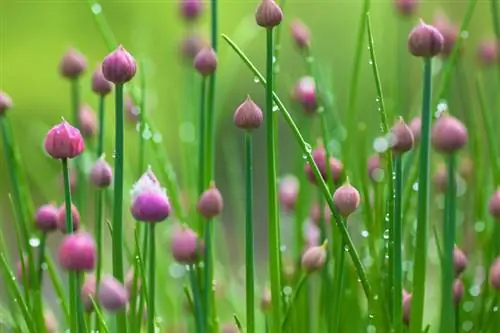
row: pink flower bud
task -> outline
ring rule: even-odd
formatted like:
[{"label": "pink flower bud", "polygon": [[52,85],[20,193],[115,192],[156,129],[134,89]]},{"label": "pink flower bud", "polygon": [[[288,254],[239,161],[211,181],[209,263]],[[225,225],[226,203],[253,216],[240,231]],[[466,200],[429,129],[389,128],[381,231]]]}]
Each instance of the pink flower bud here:
[{"label": "pink flower bud", "polygon": [[410,128],[409,128],[401,117],[392,128],[391,131],[393,142],[391,142],[391,147],[393,151],[397,154],[402,154],[411,150],[414,144],[414,140],[413,135]]},{"label": "pink flower bud", "polygon": [[64,120],[61,123],[51,128],[47,134],[44,141],[45,148],[48,154],[55,159],[62,159],[73,158],[81,154],[85,147],[83,138],[78,129],[72,126]]},{"label": "pink flower bud", "polygon": [[171,251],[174,258],[177,262],[187,264],[192,264],[196,262],[202,255],[204,251],[202,244],[196,233],[187,227],[179,227],[172,233],[171,244]]},{"label": "pink flower bud", "polygon": [[96,245],[94,240],[90,234],[83,232],[78,232],[78,233],[66,235],[62,241],[61,245],[60,245],[58,254],[61,267],[66,270],[73,271],[90,271],[94,269],[96,258]]},{"label": "pink flower bud", "polygon": [[421,118],[418,116],[412,119],[409,125],[409,127],[413,135],[415,142],[417,142],[420,140],[421,132]]},{"label": "pink flower bud", "polygon": [[98,297],[101,305],[105,309],[111,312],[115,312],[124,308],[128,302],[129,295],[127,291],[123,285],[112,276],[104,276],[100,284]]},{"label": "pink flower bud", "polygon": [[236,110],[233,117],[233,121],[236,126],[241,129],[247,130],[251,130],[256,129],[260,126],[263,120],[263,113],[261,109],[252,100],[249,95],[245,100]]},{"label": "pink flower bud", "polygon": [[200,214],[207,219],[210,219],[218,215],[222,212],[223,208],[223,199],[220,191],[216,188],[214,183],[212,182],[209,188],[202,193],[198,201],[197,209]]},{"label": "pink flower bud", "polygon": [[357,189],[348,183],[338,188],[334,193],[333,197],[333,201],[338,212],[345,217],[347,217],[358,209],[360,202],[360,195]]},{"label": "pink flower bud", "polygon": [[465,270],[467,266],[468,262],[467,258],[463,252],[462,250],[457,247],[454,247],[453,254],[454,259],[454,263],[455,277],[457,277],[461,275]]},{"label": "pink flower bud", "polygon": [[259,26],[266,28],[273,28],[280,24],[283,18],[283,13],[281,9],[277,3],[273,0],[262,0],[257,8],[255,16],[256,22]]},{"label": "pink flower bud", "polygon": [[279,200],[281,204],[285,210],[293,210],[295,206],[297,200],[299,189],[299,182],[297,178],[293,175],[287,175],[280,181],[279,192]]},{"label": "pink flower bud", "polygon": [[196,34],[192,34],[181,40],[180,45],[180,53],[181,59],[188,62],[192,64],[197,54],[204,48],[208,47],[208,43],[204,38]]},{"label": "pink flower bud", "polygon": [[120,45],[116,50],[111,53],[103,60],[102,67],[102,71],[105,79],[115,84],[123,84],[131,80],[135,76],[137,68],[135,60],[131,54],[129,53]]},{"label": "pink flower bud", "polygon": [[401,15],[404,16],[409,16],[413,15],[416,10],[417,4],[418,6],[418,1],[416,0],[394,0],[395,7],[397,12]]},{"label": "pink flower bud", "polygon": [[[317,225],[319,225],[322,219],[323,218],[324,218],[326,223],[329,223],[331,217],[331,213],[330,209],[328,205],[325,205],[322,207],[320,207],[319,203],[315,202],[311,207],[309,214],[309,218]],[[323,207],[323,211],[322,210]]]},{"label": "pink flower bud", "polygon": [[432,128],[431,141],[435,149],[441,153],[450,154],[459,150],[465,146],[468,140],[468,133],[466,127],[456,118],[446,113],[444,113],[434,124]]},{"label": "pink flower bud", "polygon": [[94,311],[94,307],[91,298],[97,303],[98,301],[96,297],[96,278],[94,274],[89,274],[86,278],[81,288],[80,294],[80,298],[83,304],[85,311],[90,312]]},{"label": "pink flower bud", "polygon": [[291,31],[291,35],[294,42],[298,49],[304,49],[309,47],[310,43],[310,32],[308,28],[303,22],[298,19],[294,19],[296,20],[293,20],[290,26]]},{"label": "pink flower bud", "polygon": [[203,3],[201,0],[181,0],[180,7],[181,17],[187,21],[192,21],[196,19],[200,16],[203,11],[204,8]]},{"label": "pink flower bud", "polygon": [[463,296],[464,292],[464,286],[461,280],[460,279],[456,279],[453,286],[453,299],[455,304],[459,304]]},{"label": "pink flower bud", "polygon": [[491,216],[496,220],[500,220],[500,190],[498,189],[497,189],[490,198],[488,206],[488,211]]},{"label": "pink flower bud", "polygon": [[320,245],[321,235],[321,234],[320,230],[318,226],[318,222],[311,221],[307,221],[305,225],[304,236],[305,243],[305,247],[307,248]]},{"label": "pink flower bud", "polygon": [[97,94],[101,96],[104,96],[108,94],[112,91],[113,85],[112,83],[106,80],[102,72],[102,65],[99,65],[94,72],[92,76],[91,83],[92,91]]},{"label": "pink flower bud", "polygon": [[381,159],[380,155],[377,153],[369,157],[367,164],[368,177],[373,181],[375,182],[379,182],[383,179],[384,175],[384,170],[382,166],[381,165]]},{"label": "pink flower bud", "polygon": [[56,318],[53,313],[49,311],[45,311],[44,316],[45,332],[48,333],[56,333],[58,330],[58,323]]},{"label": "pink flower bud", "polygon": [[98,128],[97,120],[95,112],[87,105],[85,105],[80,107],[78,115],[79,125],[81,132],[85,138],[91,138],[95,136],[97,132]]},{"label": "pink flower bud", "polygon": [[263,290],[263,292],[261,298],[260,307],[262,312],[265,313],[269,312],[271,310],[272,306],[271,292],[269,288],[267,287],[266,286]]},{"label": "pink flower bud", "polygon": [[110,186],[112,182],[112,170],[110,165],[105,161],[104,156],[101,156],[94,164],[91,170],[90,177],[92,183],[99,188],[106,188]]},{"label": "pink flower bud", "polygon": [[165,189],[162,188],[152,171],[148,169],[132,188],[132,201],[131,212],[135,219],[139,221],[155,223],[163,221],[170,215],[171,207]]},{"label": "pink flower bud", "polygon": [[[320,146],[312,152],[313,159],[319,170],[323,180],[328,181],[328,177],[326,156],[326,152],[324,146]],[[334,182],[338,182],[342,176],[343,168],[343,164],[336,159],[330,156],[329,166],[331,170],[331,174]],[[316,185],[316,178],[312,169],[308,162],[305,166],[305,171],[307,175],[310,182]]]},{"label": "pink flower bud", "polygon": [[496,39],[489,39],[481,41],[478,47],[478,59],[481,65],[485,67],[490,67],[498,64],[499,56],[499,45]]},{"label": "pink flower bud", "polygon": [[212,48],[208,47],[203,49],[198,53],[194,59],[193,65],[196,70],[203,76],[210,76],[216,71],[218,63],[218,59],[215,52]]},{"label": "pink flower bud", "polygon": [[500,291],[500,258],[497,258],[493,263],[491,267],[490,266],[489,276],[489,280],[491,285],[496,291]]},{"label": "pink flower bud", "polygon": [[69,49],[66,53],[61,60],[59,64],[59,70],[62,76],[69,79],[74,79],[80,76],[85,70],[87,66],[87,62],[85,57],[78,51],[74,49]]},{"label": "pink flower bud", "polygon": [[417,57],[423,57],[430,58],[435,56],[439,54],[443,49],[444,39],[440,32],[434,27],[426,24],[421,20],[419,24],[410,32],[408,40],[408,48],[411,54]]},{"label": "pink flower bud", "polygon": [[0,92],[0,117],[4,116],[7,110],[11,109],[13,105],[12,100],[7,94],[1,91]]},{"label": "pink flower bud", "polygon": [[320,246],[314,246],[307,249],[302,256],[301,263],[303,268],[307,273],[311,273],[322,269],[326,262],[327,258],[326,243]]},{"label": "pink flower bud", "polygon": [[434,26],[440,33],[443,37],[443,49],[440,54],[444,57],[448,57],[454,49],[456,42],[459,36],[459,28],[455,25],[447,18],[445,14],[441,12],[436,15],[434,22]]},{"label": "pink flower bud", "polygon": [[[64,202],[59,208],[58,210],[57,221],[57,226],[59,230],[63,233],[68,233],[66,226],[66,206]],[[77,208],[73,203],[71,207],[73,231],[77,231],[79,229],[80,223],[80,216],[79,212]]]},{"label": "pink flower bud", "polygon": [[51,204],[47,204],[41,206],[37,211],[35,217],[35,223],[37,228],[41,231],[46,232],[50,232],[56,230],[58,227],[58,208]]},{"label": "pink flower bud", "polygon": [[318,103],[317,99],[315,82],[313,78],[308,76],[300,78],[296,84],[292,93],[292,99],[299,103],[302,107],[306,114],[314,115],[318,107]]}]

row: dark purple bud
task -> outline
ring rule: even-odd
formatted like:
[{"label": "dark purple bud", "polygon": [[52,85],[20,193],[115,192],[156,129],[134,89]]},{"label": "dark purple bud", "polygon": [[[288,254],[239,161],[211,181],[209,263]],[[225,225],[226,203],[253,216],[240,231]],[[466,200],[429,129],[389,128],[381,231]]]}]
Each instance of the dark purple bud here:
[{"label": "dark purple bud", "polygon": [[160,222],[166,219],[170,214],[171,208],[165,189],[162,188],[152,171],[148,170],[135,184],[132,190],[132,201],[131,212],[135,219],[138,221],[154,223]]},{"label": "dark purple bud", "polygon": [[82,135],[86,138],[91,138],[95,136],[97,132],[98,128],[97,120],[95,112],[88,105],[84,105],[79,108],[78,118],[81,131]]},{"label": "dark purple bud", "polygon": [[203,76],[209,76],[213,74],[217,69],[218,61],[217,56],[215,52],[212,48],[208,47],[203,49],[198,53],[194,59],[193,65],[196,70]]},{"label": "dark purple bud", "polygon": [[301,50],[309,47],[310,43],[310,32],[308,28],[303,22],[298,19],[294,19],[296,20],[293,20],[290,26],[292,39],[297,47],[297,48]]},{"label": "dark purple bud", "polygon": [[105,78],[102,72],[102,65],[99,65],[94,72],[92,76],[91,82],[92,90],[95,93],[99,95],[104,96],[108,94],[112,91],[113,85],[112,83],[105,79]]},{"label": "dark purple bud", "polygon": [[85,232],[78,232],[78,233],[66,235],[63,240],[59,248],[58,257],[59,255],[59,262],[62,268],[69,271],[89,271],[93,270],[96,262],[96,245],[94,240],[91,235]]},{"label": "dark purple bud", "polygon": [[98,301],[96,297],[96,278],[94,274],[89,274],[86,278],[81,288],[80,295],[81,300],[83,304],[84,308],[86,312],[91,312],[95,309],[94,308],[91,298],[97,303]]},{"label": "dark purple bud", "polygon": [[52,204],[47,204],[41,206],[36,213],[35,219],[35,223],[38,229],[43,232],[50,232],[56,230],[58,227],[58,208]]},{"label": "dark purple bud", "polygon": [[100,188],[106,188],[110,186],[112,182],[112,169],[110,165],[105,161],[104,156],[101,156],[94,164],[91,170],[90,177],[91,182],[96,186]]},{"label": "dark purple bud", "polygon": [[59,64],[59,70],[62,76],[69,79],[74,79],[78,77],[86,70],[87,64],[86,58],[78,51],[74,49],[69,49],[66,53],[61,60]]},{"label": "dark purple bud", "polygon": [[409,128],[401,117],[392,128],[391,131],[392,136],[391,137],[391,147],[394,153],[398,154],[402,154],[411,150],[414,144],[414,139],[413,134],[410,128]]},{"label": "dark purple bud", "polygon": [[430,58],[435,56],[439,54],[443,49],[444,39],[440,32],[434,27],[426,24],[421,20],[419,24],[410,32],[408,40],[408,48],[411,54],[417,57],[421,57]]},{"label": "dark purple bud", "polygon": [[[58,210],[57,221],[57,226],[60,231],[65,234],[68,233],[66,226],[66,206],[64,202],[59,208]],[[77,208],[73,203],[71,207],[73,231],[77,231],[79,229],[80,223],[80,216],[79,212]]]},{"label": "dark purple bud", "polygon": [[203,3],[201,0],[181,0],[180,7],[181,17],[187,21],[191,21],[197,19],[203,11],[204,8]]},{"label": "dark purple bud", "polygon": [[432,128],[431,141],[436,150],[442,153],[449,154],[454,153],[464,147],[468,140],[468,133],[466,127],[456,118],[446,113],[444,113],[434,124]]},{"label": "dark purple bud", "polygon": [[85,148],[84,140],[79,130],[64,120],[61,123],[51,128],[45,138],[44,146],[47,153],[55,159],[64,159],[73,158],[81,154]]},{"label": "dark purple bud", "polygon": [[263,113],[261,109],[252,100],[249,95],[245,100],[236,110],[233,117],[233,121],[235,125],[239,128],[246,130],[252,130],[258,128],[261,124],[263,120]]},{"label": "dark purple bud", "polygon": [[5,115],[7,110],[11,109],[13,105],[12,100],[7,94],[1,91],[0,92],[0,117]]},{"label": "dark purple bud", "polygon": [[281,9],[277,3],[273,0],[262,0],[257,8],[255,16],[256,21],[257,25],[258,25],[264,28],[273,28],[280,24],[283,18],[283,13]]},{"label": "dark purple bud", "polygon": [[135,60],[131,54],[129,53],[120,45],[116,50],[111,53],[103,60],[102,67],[102,71],[105,79],[115,84],[123,84],[131,80],[135,75],[137,68]]},{"label": "dark purple bud", "polygon": [[335,206],[339,213],[345,217],[347,217],[357,210],[359,206],[360,202],[360,195],[357,189],[348,183],[346,183],[338,188],[334,193],[333,197],[333,201]]},{"label": "dark purple bud", "polygon": [[123,309],[127,305],[129,296],[127,291],[123,285],[112,276],[104,276],[100,284],[99,289],[99,293],[98,297],[101,305],[105,309],[111,312],[114,312]]},{"label": "dark purple bud", "polygon": [[171,244],[171,251],[174,258],[177,262],[187,264],[192,264],[196,262],[204,253],[204,249],[202,243],[198,237],[196,233],[187,227],[179,227],[172,233]]},{"label": "dark purple bud", "polygon": [[209,188],[202,193],[198,201],[197,210],[201,215],[207,219],[210,219],[218,215],[222,212],[223,208],[223,199],[221,193],[212,181]]}]

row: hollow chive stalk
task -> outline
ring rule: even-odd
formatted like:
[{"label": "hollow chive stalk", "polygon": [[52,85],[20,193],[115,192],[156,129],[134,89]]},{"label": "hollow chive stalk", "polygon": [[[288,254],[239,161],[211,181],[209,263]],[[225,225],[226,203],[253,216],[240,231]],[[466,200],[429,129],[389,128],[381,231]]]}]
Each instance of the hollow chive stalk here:
[{"label": "hollow chive stalk", "polygon": [[189,268],[189,274],[191,287],[193,295],[193,301],[195,318],[196,328],[196,333],[205,333],[203,317],[203,312],[201,298],[201,294],[198,282],[197,274],[197,270],[195,265],[191,265]]},{"label": "hollow chive stalk", "polygon": [[45,231],[41,235],[40,240],[38,257],[37,270],[37,275],[36,294],[37,292],[36,299],[37,315],[38,325],[43,325],[39,327],[44,327],[45,323],[44,315],[43,300],[43,272],[45,263],[45,259],[46,241],[47,235]]},{"label": "hollow chive stalk", "polygon": [[[113,233],[112,242],[113,275],[119,282],[123,283],[124,279],[123,266],[123,200],[124,156],[124,131],[123,98],[123,84],[115,84],[115,164],[114,187],[114,195],[113,206],[114,208],[112,226]],[[117,324],[117,330],[123,333],[127,333],[125,310],[121,310],[116,314]]]},{"label": "hollow chive stalk", "polygon": [[402,207],[403,181],[403,176],[402,155],[395,153],[394,160],[395,177],[394,182],[394,197],[395,201],[394,210],[394,244],[392,256],[394,264],[393,279],[394,284],[393,303],[393,328],[395,333],[403,333],[403,324],[402,320],[403,316],[402,307],[402,287],[403,289],[402,280],[402,222],[403,224]]},{"label": "hollow chive stalk", "polygon": [[[82,163],[84,158],[80,155],[74,159],[77,175],[76,180],[76,184],[75,203],[81,213],[85,211],[85,191],[86,187],[85,176]],[[80,98],[81,100],[80,93],[79,79],[75,78],[71,80],[71,92],[72,114],[72,122],[75,127],[81,130],[79,118]]]},{"label": "hollow chive stalk", "polygon": [[247,328],[246,332],[251,333],[255,333],[255,309],[254,270],[254,248],[253,215],[253,140],[252,133],[249,131],[245,133],[245,150],[246,190],[246,203],[245,234],[245,244],[246,248],[245,252],[246,264],[245,268],[246,270],[246,312]]},{"label": "hollow chive stalk", "polygon": [[[201,139],[206,137],[206,118],[205,101],[207,86],[207,81],[205,77],[203,77],[201,83],[200,103],[199,108],[199,122],[198,137]],[[204,169],[206,158],[206,146],[203,141],[200,140],[198,150],[198,188],[197,195],[201,195],[204,190],[206,185],[205,178],[205,167]],[[203,235],[204,231],[203,225],[204,227],[203,219],[201,215],[199,215],[198,226],[198,234]]]},{"label": "hollow chive stalk", "polygon": [[443,225],[443,261],[442,284],[442,296],[441,319],[441,331],[446,331],[455,332],[455,315],[454,311],[455,307],[453,297],[454,273],[454,264],[453,250],[455,242],[456,206],[456,191],[455,168],[455,156],[452,152],[447,158],[447,185],[445,201],[445,219]]},{"label": "hollow chive stalk", "polygon": [[[70,271],[68,275],[69,283],[70,312],[70,326],[72,332],[78,332],[78,311],[77,306],[79,299],[76,272]],[[73,233],[73,226],[71,206],[72,201],[71,197],[70,184],[68,162],[69,161],[65,158],[62,159],[62,166],[64,186],[65,204],[65,213],[66,229],[69,234]]]},{"label": "hollow chive stalk", "polygon": [[[331,212],[337,228],[339,228],[341,235],[345,242],[352,260],[357,275],[361,284],[366,297],[370,299],[372,292],[371,286],[368,280],[366,273],[352,239],[345,225],[339,223],[340,219],[332,199],[332,195],[329,190],[327,185],[323,179],[319,170],[311,154],[311,147],[305,140],[292,117],[282,101],[276,93],[272,92],[273,100],[280,112],[276,112],[281,114],[291,131],[305,158],[310,165],[318,185],[321,190]],[[264,87],[268,86],[266,79],[257,68],[239,47],[235,42],[231,40],[228,36],[223,34],[222,37],[245,64]]]},{"label": "hollow chive stalk", "polygon": [[431,105],[432,79],[431,75],[432,65],[431,58],[425,58],[424,61],[422,110],[421,121],[421,140],[419,164],[418,197],[417,227],[416,236],[416,247],[414,263],[413,294],[411,310],[410,333],[414,333],[421,332],[423,324],[423,319],[425,292],[426,263],[428,242],[429,199],[430,191],[429,181],[430,173],[430,138],[431,116]]},{"label": "hollow chive stalk", "polygon": [[[340,239],[340,242],[337,255],[336,256],[335,279],[335,288],[334,293],[335,297],[333,307],[332,332],[340,332],[341,311],[342,307],[341,305],[342,301],[343,289],[344,271],[345,265],[345,244],[343,239]],[[345,220],[343,219],[339,222],[345,224]]]},{"label": "hollow chive stalk", "polygon": [[148,329],[148,333],[155,333],[155,266],[155,254],[156,250],[155,241],[155,225],[153,222],[149,227],[149,244],[150,248],[149,255],[149,264],[148,262],[149,274],[148,288],[149,294],[148,300],[149,302],[147,311],[147,315],[148,319],[147,321]]},{"label": "hollow chive stalk", "polygon": [[300,278],[291,297],[291,299],[288,307],[285,313],[283,321],[281,325],[281,331],[279,332],[286,332],[290,322],[290,318],[292,313],[293,308],[300,293],[307,281],[307,279],[309,275],[307,274],[303,274]]}]

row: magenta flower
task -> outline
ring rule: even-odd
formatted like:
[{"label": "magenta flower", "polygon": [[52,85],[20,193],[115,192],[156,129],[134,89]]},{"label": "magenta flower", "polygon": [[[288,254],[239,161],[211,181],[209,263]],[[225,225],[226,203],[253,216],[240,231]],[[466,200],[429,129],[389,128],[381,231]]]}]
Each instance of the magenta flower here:
[{"label": "magenta flower", "polygon": [[64,159],[73,158],[81,154],[85,148],[84,140],[79,130],[64,120],[61,123],[50,129],[46,136],[44,144],[46,150],[49,155],[55,159]]}]

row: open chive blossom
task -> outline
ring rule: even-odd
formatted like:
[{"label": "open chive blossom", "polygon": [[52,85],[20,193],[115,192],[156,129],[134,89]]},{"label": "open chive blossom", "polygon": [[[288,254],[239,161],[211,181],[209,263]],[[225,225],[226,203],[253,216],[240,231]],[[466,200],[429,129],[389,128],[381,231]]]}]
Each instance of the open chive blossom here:
[{"label": "open chive blossom", "polygon": [[45,138],[44,146],[47,153],[55,159],[68,159],[73,158],[81,154],[84,150],[85,146],[83,138],[79,130],[64,120],[61,123],[50,129]]},{"label": "open chive blossom", "polygon": [[91,298],[92,298],[97,301],[96,292],[96,278],[94,274],[89,274],[85,279],[80,291],[80,298],[83,304],[84,308],[86,312],[91,312],[95,309],[94,308]]},{"label": "open chive blossom", "polygon": [[94,269],[96,262],[96,245],[94,239],[89,233],[83,232],[79,232],[65,236],[62,241],[59,247],[58,254],[60,266],[64,269],[70,271],[75,271],[79,272],[86,271],[90,271]]},{"label": "open chive blossom", "polygon": [[439,30],[432,26],[427,24],[426,25],[422,19],[419,24],[410,32],[408,39],[408,48],[411,54],[417,57],[421,57],[430,58],[435,56],[439,54],[443,49],[444,43],[444,39]]},{"label": "open chive blossom", "polygon": [[132,55],[120,44],[117,49],[108,55],[103,61],[102,65],[102,69],[103,75],[106,80],[115,84],[123,84],[131,80],[135,76],[137,68],[136,62]]},{"label": "open chive blossom", "polygon": [[[63,233],[68,233],[66,225],[66,206],[64,203],[59,207],[57,215],[57,228]],[[74,204],[71,204],[71,211],[72,219],[73,231],[77,231],[79,229],[80,225],[80,214],[77,208]]]},{"label": "open chive blossom", "polygon": [[4,116],[8,110],[12,108],[13,107],[13,103],[11,98],[4,92],[0,91],[0,117]]},{"label": "open chive blossom", "polygon": [[279,25],[283,19],[283,13],[280,7],[275,1],[271,0],[262,0],[257,8],[255,16],[256,22],[259,26],[266,28],[273,28]]},{"label": "open chive blossom", "polygon": [[124,309],[128,302],[129,296],[127,291],[125,287],[117,280],[113,277],[108,275],[103,277],[99,287],[99,293],[98,297],[99,301],[103,308],[111,312],[114,312],[119,310]]},{"label": "open chive blossom", "polygon": [[93,138],[97,132],[98,128],[97,118],[95,113],[90,106],[84,105],[79,108],[78,117],[79,127],[81,130],[82,135],[86,138]]},{"label": "open chive blossom", "polygon": [[292,39],[295,44],[296,47],[300,50],[307,49],[310,45],[311,38],[310,36],[310,32],[308,28],[302,21],[298,19],[294,19],[290,25],[290,30]]},{"label": "open chive blossom", "polygon": [[92,73],[91,83],[91,87],[93,92],[101,96],[105,96],[112,92],[113,84],[107,80],[104,76],[102,72],[102,64],[100,64],[95,70],[93,74]]},{"label": "open chive blossom", "polygon": [[217,56],[215,52],[211,47],[207,47],[199,51],[199,52],[196,56],[193,61],[193,67],[203,76],[209,76],[213,74],[216,70],[218,65],[218,60]]},{"label": "open chive blossom", "polygon": [[[319,147],[315,149],[312,153],[312,157],[320,172],[322,177],[325,181],[329,181],[327,168],[331,168],[331,173],[334,182],[338,182],[342,176],[343,170],[343,164],[338,160],[331,156],[327,164],[327,157],[325,149],[321,144]],[[315,175],[310,165],[307,163],[304,169],[307,175],[310,182],[314,184],[317,183]]]},{"label": "open chive blossom", "polygon": [[193,264],[197,262],[204,254],[204,250],[203,241],[199,239],[198,235],[194,231],[187,227],[183,226],[179,227],[173,232],[171,240],[171,251],[172,255],[177,262],[185,264]]},{"label": "open chive blossom", "polygon": [[75,49],[69,49],[64,55],[61,60],[59,64],[59,70],[61,75],[66,78],[70,79],[74,79],[79,77],[85,71],[87,66],[87,62],[85,56]]},{"label": "open chive blossom", "polygon": [[203,192],[198,201],[197,208],[198,212],[205,218],[210,219],[218,215],[222,212],[223,208],[223,198],[220,192],[213,182],[212,182],[207,190]]},{"label": "open chive blossom", "polygon": [[161,187],[161,186],[153,172],[148,169],[134,185],[131,191],[132,199],[131,212],[134,218],[139,221],[154,223],[163,221],[171,214],[171,207],[165,188]]},{"label": "open chive blossom", "polygon": [[55,205],[51,204],[46,204],[41,206],[40,206],[36,213],[35,218],[35,224],[37,229],[45,233],[51,232],[57,230],[58,226],[58,209]]},{"label": "open chive blossom", "polygon": [[104,156],[101,156],[94,164],[91,170],[90,177],[91,182],[98,188],[106,188],[110,186],[112,182],[112,169],[110,165],[105,161]]}]

